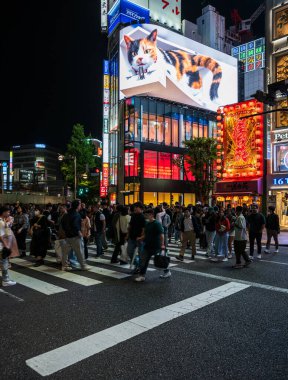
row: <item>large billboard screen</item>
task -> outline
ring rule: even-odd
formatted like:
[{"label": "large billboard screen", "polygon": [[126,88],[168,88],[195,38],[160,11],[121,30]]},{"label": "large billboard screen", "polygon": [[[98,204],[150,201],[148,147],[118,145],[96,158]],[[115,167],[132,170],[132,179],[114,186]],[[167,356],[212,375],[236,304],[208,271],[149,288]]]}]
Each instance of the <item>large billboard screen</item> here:
[{"label": "large billboard screen", "polygon": [[236,58],[243,63],[243,68],[245,72],[254,71],[252,70],[263,68],[265,67],[265,38],[261,38],[256,40],[255,40],[239,46],[233,47],[231,52],[232,56]]},{"label": "large billboard screen", "polygon": [[141,95],[153,96],[209,110],[216,111],[219,106],[238,101],[238,95],[237,60],[228,55],[210,48],[157,25],[145,24],[138,26],[129,26],[121,30],[120,35],[120,98]]}]

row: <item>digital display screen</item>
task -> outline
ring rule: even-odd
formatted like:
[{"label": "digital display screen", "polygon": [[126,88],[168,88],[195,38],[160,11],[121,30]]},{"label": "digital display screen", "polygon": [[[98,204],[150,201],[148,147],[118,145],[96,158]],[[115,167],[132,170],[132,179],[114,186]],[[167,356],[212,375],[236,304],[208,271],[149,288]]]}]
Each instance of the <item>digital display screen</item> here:
[{"label": "digital display screen", "polygon": [[265,67],[265,38],[261,38],[250,42],[233,48],[232,49],[231,55],[236,58],[243,63],[242,68],[243,66],[243,71],[248,72],[261,68]]}]

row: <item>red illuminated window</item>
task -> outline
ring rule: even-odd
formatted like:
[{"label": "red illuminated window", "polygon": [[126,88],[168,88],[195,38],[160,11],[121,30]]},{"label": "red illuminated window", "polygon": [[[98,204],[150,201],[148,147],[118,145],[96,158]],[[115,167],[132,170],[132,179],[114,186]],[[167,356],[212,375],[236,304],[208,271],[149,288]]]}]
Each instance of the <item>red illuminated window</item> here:
[{"label": "red illuminated window", "polygon": [[175,180],[180,180],[180,167],[175,163],[179,160],[180,156],[181,155],[173,154],[172,155],[172,179]]},{"label": "red illuminated window", "polygon": [[195,179],[196,178],[192,175],[191,171],[190,166],[187,162],[185,158],[184,160],[184,180],[194,181]]},{"label": "red illuminated window", "polygon": [[124,169],[125,167],[125,176],[127,177],[134,176],[138,176],[139,174],[138,170],[139,164],[139,151],[136,149],[129,149],[125,150],[125,164]]},{"label": "red illuminated window", "polygon": [[145,150],[144,153],[144,178],[157,178],[157,152]]},{"label": "red illuminated window", "polygon": [[161,179],[171,179],[171,154],[169,153],[165,153],[162,152],[158,153],[158,178]]}]

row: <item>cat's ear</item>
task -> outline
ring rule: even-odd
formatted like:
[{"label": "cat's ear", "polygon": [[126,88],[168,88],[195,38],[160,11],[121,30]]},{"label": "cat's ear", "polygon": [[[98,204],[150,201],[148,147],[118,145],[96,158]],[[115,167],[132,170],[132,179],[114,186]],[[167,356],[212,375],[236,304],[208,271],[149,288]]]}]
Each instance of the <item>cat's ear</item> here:
[{"label": "cat's ear", "polygon": [[146,38],[150,41],[155,42],[157,38],[157,29],[153,30],[149,36]]},{"label": "cat's ear", "polygon": [[129,36],[128,35],[124,35],[124,39],[126,43],[128,49],[130,48],[131,44],[134,40]]}]

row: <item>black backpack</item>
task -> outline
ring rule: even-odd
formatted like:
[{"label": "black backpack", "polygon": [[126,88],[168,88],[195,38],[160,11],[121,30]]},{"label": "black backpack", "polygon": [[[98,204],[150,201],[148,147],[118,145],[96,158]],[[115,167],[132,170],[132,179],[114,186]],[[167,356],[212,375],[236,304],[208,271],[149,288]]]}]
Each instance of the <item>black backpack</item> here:
[{"label": "black backpack", "polygon": [[73,228],[71,224],[71,219],[68,213],[67,213],[62,217],[60,225],[65,234],[66,237],[73,237],[75,235],[74,232]]}]

